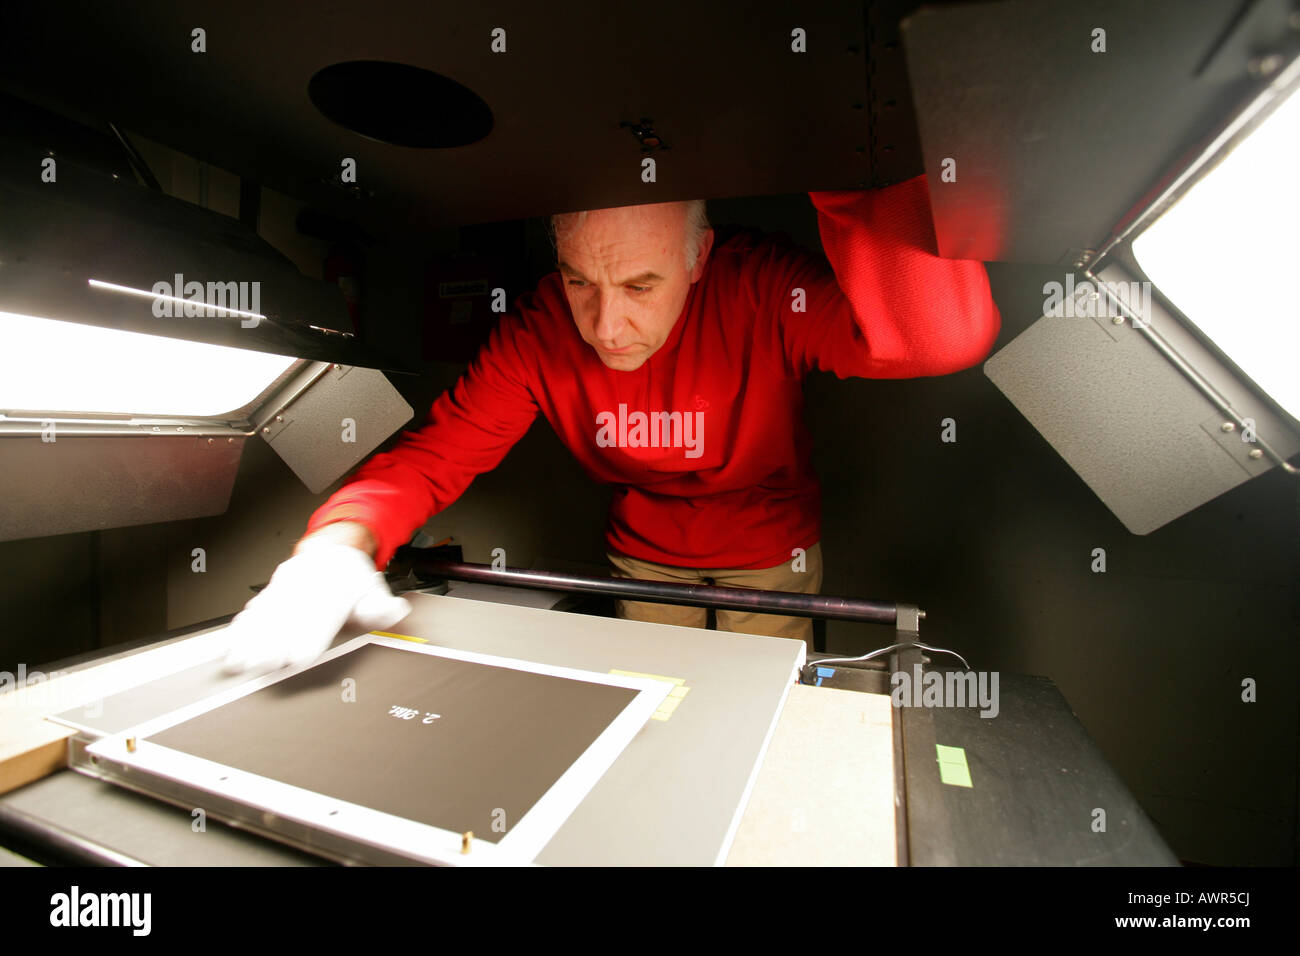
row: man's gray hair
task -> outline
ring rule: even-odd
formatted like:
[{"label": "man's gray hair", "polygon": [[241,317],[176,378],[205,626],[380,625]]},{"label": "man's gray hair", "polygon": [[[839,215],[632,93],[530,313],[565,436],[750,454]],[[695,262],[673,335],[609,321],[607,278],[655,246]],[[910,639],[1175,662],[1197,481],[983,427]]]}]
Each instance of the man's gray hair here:
[{"label": "man's gray hair", "polygon": [[[687,271],[695,266],[703,238],[710,226],[707,215],[706,200],[686,200],[686,243],[684,252]],[[548,221],[548,233],[553,247],[558,252],[558,236],[580,226],[585,219],[587,211],[553,214]]]}]

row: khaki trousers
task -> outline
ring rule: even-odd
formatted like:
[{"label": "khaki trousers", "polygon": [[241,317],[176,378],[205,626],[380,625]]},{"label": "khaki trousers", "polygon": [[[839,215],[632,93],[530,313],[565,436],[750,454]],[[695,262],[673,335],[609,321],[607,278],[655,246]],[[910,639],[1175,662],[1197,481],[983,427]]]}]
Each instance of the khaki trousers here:
[{"label": "khaki trousers", "polygon": [[[742,587],[816,594],[821,589],[823,570],[820,542],[807,549],[803,559],[803,570],[794,570],[794,559],[771,568],[742,570],[681,568],[652,563],[616,553],[606,553],[617,577],[690,584],[712,584],[728,587]],[[715,609],[717,630],[804,640],[812,651],[812,619],[732,610]],[[619,618],[702,628],[707,626],[708,609],[657,603],[616,600],[616,613]]]}]

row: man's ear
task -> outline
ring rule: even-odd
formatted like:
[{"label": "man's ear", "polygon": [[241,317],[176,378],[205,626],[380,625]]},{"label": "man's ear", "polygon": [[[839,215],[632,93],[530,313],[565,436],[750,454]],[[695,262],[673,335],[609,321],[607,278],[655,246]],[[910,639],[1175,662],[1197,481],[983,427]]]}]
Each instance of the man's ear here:
[{"label": "man's ear", "polygon": [[701,239],[700,245],[695,264],[690,274],[690,282],[694,283],[700,278],[704,270],[714,239],[714,231],[711,227],[706,230]]}]

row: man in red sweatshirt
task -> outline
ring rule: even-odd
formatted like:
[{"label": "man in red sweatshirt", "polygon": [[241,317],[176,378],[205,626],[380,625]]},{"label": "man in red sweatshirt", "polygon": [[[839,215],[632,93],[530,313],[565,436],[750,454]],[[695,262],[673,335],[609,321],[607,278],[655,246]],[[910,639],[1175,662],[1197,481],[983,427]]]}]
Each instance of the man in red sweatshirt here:
[{"label": "man in red sweatshirt", "polygon": [[[936,257],[925,177],[880,190],[811,193],[828,264],[780,238],[743,230],[717,245],[697,203],[670,203],[601,210],[556,217],[557,268],[505,315],[463,377],[434,402],[423,426],[365,463],[310,519],[305,536],[276,577],[305,581],[314,575],[280,572],[318,547],[343,547],[334,572],[313,571],[322,580],[360,566],[354,551],[365,552],[368,584],[342,588],[339,602],[355,601],[344,616],[367,622],[400,613],[377,573],[418,526],[459,498],[475,476],[496,466],[541,412],[592,479],[615,486],[606,540],[616,572],[627,576],[816,592],[820,584],[820,490],[810,463],[810,437],[802,417],[802,379],[815,368],[843,377],[899,378],[947,374],[979,363],[990,351],[1000,323],[982,263]],[[718,612],[719,628],[810,639],[809,623],[802,619]],[[621,616],[703,626],[704,610],[621,602]],[[256,624],[254,605],[275,590],[276,578],[241,616]],[[384,609],[375,618],[357,611],[362,606]],[[281,662],[315,655],[285,652]]]}]

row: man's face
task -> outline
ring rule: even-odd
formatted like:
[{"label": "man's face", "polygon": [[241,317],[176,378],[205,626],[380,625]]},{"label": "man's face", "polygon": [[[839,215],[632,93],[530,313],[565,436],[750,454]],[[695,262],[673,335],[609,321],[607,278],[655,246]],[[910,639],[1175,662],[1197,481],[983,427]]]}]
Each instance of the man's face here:
[{"label": "man's face", "polygon": [[624,372],[637,369],[664,344],[681,313],[691,284],[701,276],[712,240],[712,229],[705,234],[694,268],[686,270],[686,204],[664,203],[592,211],[556,239],[559,267],[570,307],[580,334],[607,367]]}]

